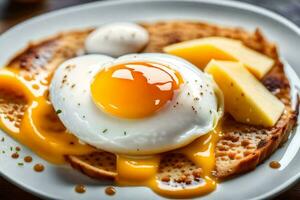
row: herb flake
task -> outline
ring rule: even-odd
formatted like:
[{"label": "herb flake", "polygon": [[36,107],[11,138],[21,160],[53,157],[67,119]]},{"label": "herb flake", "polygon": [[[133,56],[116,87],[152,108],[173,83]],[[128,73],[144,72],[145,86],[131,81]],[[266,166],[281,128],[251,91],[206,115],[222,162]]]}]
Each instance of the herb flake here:
[{"label": "herb flake", "polygon": [[101,132],[104,133],[105,133],[109,130],[107,129],[105,129]]}]

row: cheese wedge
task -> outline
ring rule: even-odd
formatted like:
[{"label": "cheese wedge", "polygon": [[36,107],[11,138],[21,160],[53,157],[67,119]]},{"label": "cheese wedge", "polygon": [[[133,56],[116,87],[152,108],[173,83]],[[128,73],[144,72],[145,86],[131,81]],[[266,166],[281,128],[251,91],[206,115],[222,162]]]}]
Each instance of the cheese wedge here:
[{"label": "cheese wedge", "polygon": [[183,58],[187,60],[202,69],[206,66],[211,59],[223,60],[238,61],[242,62],[249,70],[249,71],[259,79],[260,79],[271,69],[274,64],[274,60],[243,45],[241,41],[222,37],[206,37],[208,38],[203,38],[179,43],[168,46],[164,48],[164,52],[178,56]]},{"label": "cheese wedge", "polygon": [[217,84],[218,84],[224,95],[225,106],[225,110],[231,114],[236,121],[248,124],[255,125],[260,125],[265,127],[269,127],[274,126],[284,110],[284,104],[265,88],[263,84],[256,79],[243,65],[242,63],[229,61],[220,61],[212,60],[205,69],[206,72],[212,75]]}]

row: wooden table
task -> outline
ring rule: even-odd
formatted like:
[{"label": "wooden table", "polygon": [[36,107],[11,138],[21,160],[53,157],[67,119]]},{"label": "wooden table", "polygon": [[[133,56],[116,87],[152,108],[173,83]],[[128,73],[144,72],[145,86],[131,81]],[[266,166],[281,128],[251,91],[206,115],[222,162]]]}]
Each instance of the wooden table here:
[{"label": "wooden table", "polygon": [[[90,2],[96,0],[39,0],[43,3],[29,4],[22,4],[7,0],[0,0],[0,33],[12,26],[27,19],[42,13],[61,8],[82,3]],[[243,0],[254,4],[266,7],[280,13],[300,25],[300,0],[284,0],[286,1],[278,0]],[[35,197],[28,193],[18,188],[0,177],[0,200],[38,200],[39,198]],[[280,200],[300,200],[300,183],[299,183],[293,187],[279,196],[274,199]]]}]

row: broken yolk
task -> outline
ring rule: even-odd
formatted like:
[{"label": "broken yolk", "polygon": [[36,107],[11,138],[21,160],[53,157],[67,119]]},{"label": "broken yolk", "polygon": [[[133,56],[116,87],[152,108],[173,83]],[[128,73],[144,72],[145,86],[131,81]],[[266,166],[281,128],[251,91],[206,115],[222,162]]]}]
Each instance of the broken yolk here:
[{"label": "broken yolk", "polygon": [[91,86],[91,91],[92,97],[96,105],[108,113],[115,116],[126,118],[142,118],[153,114],[164,106],[167,102],[172,100],[175,92],[179,87],[182,82],[182,79],[179,73],[162,64],[146,62],[135,62],[133,63],[120,64],[101,71],[95,76]]}]

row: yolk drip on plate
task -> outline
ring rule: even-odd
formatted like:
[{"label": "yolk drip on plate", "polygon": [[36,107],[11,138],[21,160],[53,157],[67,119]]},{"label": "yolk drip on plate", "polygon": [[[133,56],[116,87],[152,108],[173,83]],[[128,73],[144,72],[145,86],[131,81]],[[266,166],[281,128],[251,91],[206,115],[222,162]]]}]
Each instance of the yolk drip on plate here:
[{"label": "yolk drip on plate", "polygon": [[[57,164],[64,163],[64,155],[81,155],[88,154],[97,150],[89,145],[80,143],[78,139],[67,131],[58,118],[60,111],[55,111],[48,99],[48,88],[51,77],[50,73],[42,74],[29,78],[23,75],[17,70],[7,68],[0,71],[0,105],[4,104],[3,108],[8,107],[7,111],[1,111],[0,128],[31,149],[37,154],[48,161]],[[217,129],[201,137],[186,147],[173,151],[185,156],[203,170],[201,177],[201,181],[196,184],[191,184],[184,188],[180,187],[172,187],[159,179],[158,175],[160,164],[164,154],[149,156],[141,158],[129,157],[125,155],[117,155],[117,176],[116,181],[118,185],[125,186],[146,186],[161,195],[174,198],[184,198],[197,196],[206,194],[214,190],[216,186],[216,181],[212,174],[215,162],[214,151],[220,133]],[[117,111],[108,110],[117,115],[132,118],[144,116],[154,112],[173,96],[173,92],[177,89],[182,81],[181,77],[176,72],[166,73],[164,66],[153,65],[153,63],[147,63],[153,72],[162,73],[164,77],[151,86],[147,82],[141,75],[140,63],[132,63],[132,65],[120,65],[108,71],[98,74],[104,78],[103,80],[95,78],[95,87],[91,86],[91,92],[101,90],[96,82],[106,80],[109,87],[114,88],[124,80],[118,79],[111,81],[111,77],[119,75],[124,78],[126,74],[125,70],[134,71],[134,79],[138,79],[145,88],[139,88],[129,83],[123,87],[135,87],[137,93],[140,89],[152,89],[157,92],[157,96],[164,97],[160,99],[152,99],[150,103],[145,99],[139,102],[144,105],[149,105],[144,113],[134,110],[131,112],[122,107],[127,102],[116,102],[120,109]],[[102,105],[106,106],[106,99],[112,94],[106,93],[101,96],[94,96],[94,101],[98,102]],[[165,88],[165,90],[158,90],[159,87]],[[160,100],[156,105],[155,100]],[[142,75],[148,74],[143,71]],[[132,113],[139,113],[137,116]],[[112,109],[106,107],[103,109]],[[133,93],[132,97],[137,94]]]},{"label": "yolk drip on plate", "polygon": [[[0,89],[6,92],[6,96],[1,99],[2,103],[7,104],[6,107],[12,106],[8,112],[1,115],[0,125],[2,129],[16,139],[30,148],[40,156],[48,161],[59,164],[64,162],[64,155],[80,155],[92,152],[94,149],[87,145],[80,143],[76,137],[67,132],[67,131],[59,120],[56,113],[47,98],[47,92],[48,86],[43,84],[37,76],[35,80],[27,80],[23,77],[18,75],[20,73],[16,70],[8,69],[0,70]],[[22,101],[23,107],[22,105],[21,112],[14,109],[21,104],[11,105],[15,101]],[[21,115],[19,119],[14,119],[14,117],[19,115]],[[9,101],[7,96],[13,96]]]},{"label": "yolk drip on plate", "polygon": [[[162,159],[163,155],[158,155],[141,158],[137,158],[119,155],[117,157],[117,174],[118,172],[117,181],[118,185],[125,186],[147,186],[160,195],[172,198],[189,198],[204,195],[210,193],[216,188],[217,182],[216,178],[212,174],[215,164],[214,148],[221,134],[222,134],[220,128],[216,128],[215,130],[199,138],[191,144],[185,147],[172,152],[184,155],[203,170],[201,176],[201,182],[193,182],[182,187],[173,187],[174,183],[170,182],[165,182],[158,177],[159,166]],[[177,168],[174,164],[171,168]]]}]

